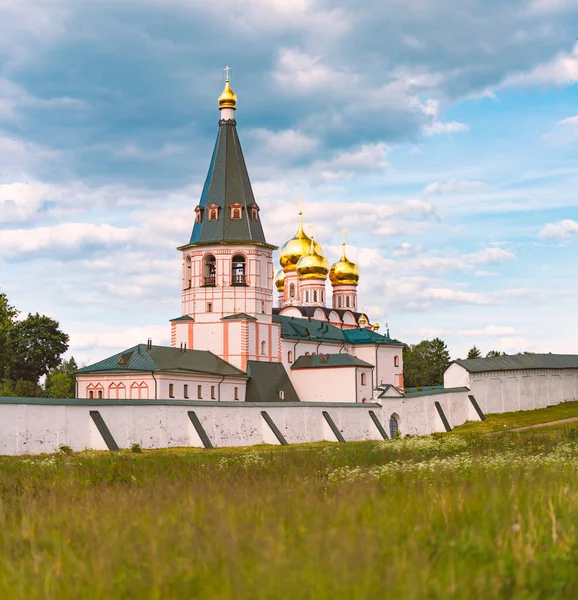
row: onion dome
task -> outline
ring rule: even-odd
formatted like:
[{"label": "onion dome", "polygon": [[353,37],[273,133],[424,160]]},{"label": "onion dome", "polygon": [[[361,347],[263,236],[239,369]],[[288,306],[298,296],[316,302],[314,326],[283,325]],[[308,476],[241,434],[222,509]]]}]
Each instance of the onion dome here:
[{"label": "onion dome", "polygon": [[309,252],[304,256],[301,257],[297,263],[296,269],[300,279],[326,279],[329,269],[329,265],[326,259],[319,253],[317,251],[316,247],[321,250],[319,246],[311,238]]},{"label": "onion dome", "polygon": [[364,327],[367,325],[368,321],[364,313],[361,313],[361,315],[358,320],[358,324],[362,327]]},{"label": "onion dome", "polygon": [[380,328],[380,326],[378,322],[376,321],[373,325],[373,330],[376,332],[378,332]]},{"label": "onion dome", "polygon": [[285,277],[285,273],[282,269],[277,272],[277,273],[274,279],[275,284],[279,292],[283,292],[284,290]]},{"label": "onion dome", "polygon": [[229,77],[227,76],[224,89],[220,96],[218,100],[219,108],[228,108],[236,110],[237,98],[230,85]]},{"label": "onion dome", "polygon": [[[285,272],[294,271],[299,260],[309,253],[312,240],[303,230],[302,216],[302,212],[299,212],[299,229],[295,236],[283,245],[280,250],[280,263]],[[321,247],[313,240],[316,253],[321,255]]]},{"label": "onion dome", "polygon": [[332,266],[329,274],[330,280],[333,286],[346,285],[358,285],[359,277],[359,270],[356,264],[347,259],[345,249],[345,243],[343,243],[342,258]]}]

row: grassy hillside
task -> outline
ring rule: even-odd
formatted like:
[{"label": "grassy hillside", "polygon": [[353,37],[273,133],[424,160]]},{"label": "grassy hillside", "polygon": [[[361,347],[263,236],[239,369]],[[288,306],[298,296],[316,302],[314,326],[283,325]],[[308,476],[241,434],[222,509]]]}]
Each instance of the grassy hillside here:
[{"label": "grassy hillside", "polygon": [[453,432],[460,433],[488,433],[523,427],[565,419],[578,417],[578,402],[569,402],[547,408],[498,414],[491,414],[486,416],[486,420],[482,422],[469,422],[455,428]]},{"label": "grassy hillside", "polygon": [[445,435],[388,441],[235,451],[199,451],[92,453],[25,458],[0,458],[0,597],[14,599],[193,598],[239,600],[281,599],[452,598],[578,598],[578,492],[575,485],[578,450],[576,431],[563,431],[559,435],[467,436]]}]

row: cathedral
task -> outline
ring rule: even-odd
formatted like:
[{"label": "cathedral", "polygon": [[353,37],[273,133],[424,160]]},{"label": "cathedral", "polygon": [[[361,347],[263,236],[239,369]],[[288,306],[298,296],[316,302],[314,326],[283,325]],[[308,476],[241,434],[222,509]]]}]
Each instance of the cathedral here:
[{"label": "cathedral", "polygon": [[[379,324],[372,324],[360,309],[357,291],[360,275],[358,266],[348,259],[345,242],[341,258],[330,267],[317,240],[304,231],[302,211],[298,212],[297,233],[279,248],[266,240],[261,222],[262,211],[254,196],[237,131],[235,116],[238,101],[227,76],[224,89],[218,100],[220,113],[219,129],[202,195],[194,211],[194,223],[189,241],[177,249],[182,253],[182,314],[170,321],[171,347],[157,346],[148,341],[77,371],[77,397],[89,399],[191,400],[257,402],[371,402],[386,390],[403,390],[403,343],[379,333]],[[279,249],[279,267],[276,272],[273,255]]]}]

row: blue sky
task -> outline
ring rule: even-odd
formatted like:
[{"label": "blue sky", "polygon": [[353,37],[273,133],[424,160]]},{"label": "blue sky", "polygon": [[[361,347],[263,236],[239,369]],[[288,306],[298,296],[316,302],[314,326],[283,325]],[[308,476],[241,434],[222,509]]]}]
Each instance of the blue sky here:
[{"label": "blue sky", "polygon": [[411,344],[437,334],[447,341],[453,357],[463,356],[475,342],[482,350],[578,352],[576,253],[578,236],[578,3],[572,0],[465,0],[393,0],[369,1],[265,0],[206,2],[199,0],[0,0],[0,273],[0,287],[21,310],[53,315],[71,336],[71,353],[86,363],[151,337],[158,343],[168,343],[168,320],[180,314],[180,259],[175,247],[187,241],[217,131],[216,99],[222,88],[224,65],[232,65],[232,85],[238,96],[238,128],[269,242],[281,245],[296,229],[297,197],[305,196],[305,221],[316,224],[317,237],[330,261],[338,258],[341,229],[348,229],[349,255],[361,264],[360,301],[370,317],[389,324],[393,335]]}]

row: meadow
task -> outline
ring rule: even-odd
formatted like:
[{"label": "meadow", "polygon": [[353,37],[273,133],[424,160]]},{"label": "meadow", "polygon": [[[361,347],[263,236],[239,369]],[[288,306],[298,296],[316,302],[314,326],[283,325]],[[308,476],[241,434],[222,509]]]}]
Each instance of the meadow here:
[{"label": "meadow", "polygon": [[0,458],[0,597],[14,599],[189,598],[251,600],[265,599],[468,598],[578,598],[578,428],[559,427],[498,435],[448,434],[375,442],[204,451],[189,449],[164,451],[70,454],[66,450],[51,456]]}]

